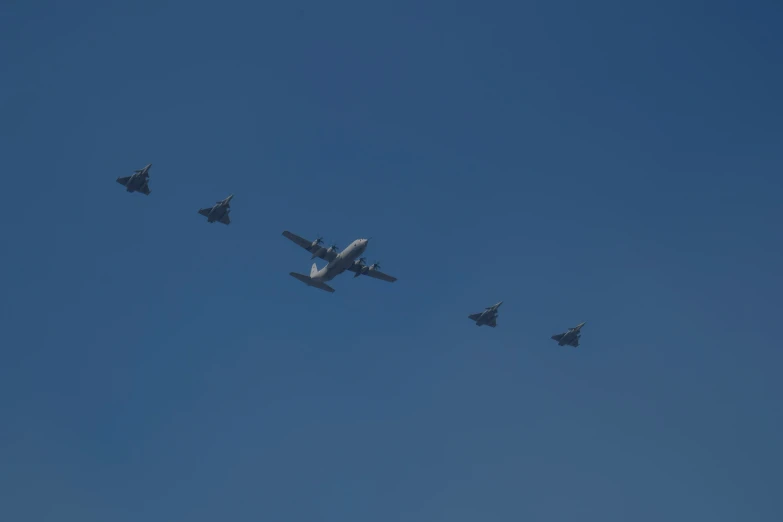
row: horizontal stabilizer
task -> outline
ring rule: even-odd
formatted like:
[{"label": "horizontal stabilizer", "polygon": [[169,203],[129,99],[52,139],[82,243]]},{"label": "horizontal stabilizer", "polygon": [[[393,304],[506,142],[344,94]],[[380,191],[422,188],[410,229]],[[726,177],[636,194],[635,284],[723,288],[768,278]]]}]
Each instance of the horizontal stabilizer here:
[{"label": "horizontal stabilizer", "polygon": [[332,293],[336,290],[322,282],[312,279],[306,275],[300,274],[294,272],[290,272],[290,275],[295,278],[309,286],[315,287],[328,292]]}]

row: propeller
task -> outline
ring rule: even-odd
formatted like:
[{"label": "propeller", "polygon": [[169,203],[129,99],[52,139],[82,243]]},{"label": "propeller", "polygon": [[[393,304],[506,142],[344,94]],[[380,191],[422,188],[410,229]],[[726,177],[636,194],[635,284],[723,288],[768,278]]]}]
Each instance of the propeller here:
[{"label": "propeller", "polygon": [[365,274],[369,269],[366,264],[366,259],[363,257],[361,257],[354,262],[354,263],[358,269],[354,274],[354,278],[358,277],[363,274]]},{"label": "propeller", "polygon": [[340,250],[339,249],[339,247],[334,242],[330,245],[329,250],[334,251]]},{"label": "propeller", "polygon": [[381,266],[379,261],[375,261],[370,267],[370,270],[378,270],[382,267]]},{"label": "propeller", "polygon": [[311,243],[310,250],[312,253],[311,260],[316,258],[321,250],[322,250],[320,246],[323,242],[323,237],[319,234],[317,238]]}]

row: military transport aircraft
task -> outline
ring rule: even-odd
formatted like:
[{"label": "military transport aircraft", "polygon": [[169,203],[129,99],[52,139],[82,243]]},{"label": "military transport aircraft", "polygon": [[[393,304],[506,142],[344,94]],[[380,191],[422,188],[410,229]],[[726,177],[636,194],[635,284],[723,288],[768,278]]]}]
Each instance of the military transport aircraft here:
[{"label": "military transport aircraft", "polygon": [[395,282],[396,278],[380,272],[380,266],[377,262],[367,266],[364,259],[360,257],[367,247],[369,239],[357,239],[341,252],[338,253],[339,248],[334,244],[326,248],[322,246],[323,238],[319,238],[314,241],[307,240],[288,231],[284,231],[283,235],[312,254],[311,260],[317,257],[328,262],[326,266],[319,270],[314,262],[309,276],[293,272],[289,273],[291,276],[310,286],[330,292],[336,291],[325,283],[347,270],[353,272],[355,277],[364,275],[389,282]]},{"label": "military transport aircraft", "polygon": [[477,326],[487,325],[493,328],[497,326],[498,309],[503,302],[502,301],[486,308],[483,312],[469,315],[469,319],[475,321]]},{"label": "military transport aircraft", "polygon": [[227,225],[231,224],[229,215],[230,211],[230,202],[234,195],[232,194],[225,199],[216,203],[213,207],[200,209],[198,213],[203,216],[207,217],[207,221],[210,223],[217,221]]},{"label": "military transport aircraft", "polygon": [[142,169],[134,171],[134,174],[130,176],[117,178],[117,182],[125,186],[128,192],[139,192],[148,196],[151,192],[149,188],[149,170],[152,164],[148,164]]},{"label": "military transport aircraft", "polygon": [[560,346],[569,345],[573,347],[578,347],[581,334],[580,329],[587,323],[583,322],[576,326],[568,329],[565,333],[554,335],[550,338],[557,341]]}]

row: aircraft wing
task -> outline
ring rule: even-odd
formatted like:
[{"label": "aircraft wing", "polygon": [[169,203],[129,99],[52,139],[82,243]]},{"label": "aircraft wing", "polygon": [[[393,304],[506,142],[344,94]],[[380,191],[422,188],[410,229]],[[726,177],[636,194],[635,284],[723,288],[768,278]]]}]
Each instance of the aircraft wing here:
[{"label": "aircraft wing", "polygon": [[558,335],[554,335],[550,338],[558,342],[563,338],[564,334],[556,334]]},{"label": "aircraft wing", "polygon": [[468,316],[470,320],[477,321],[481,316],[481,314],[479,313],[475,313],[477,314],[472,314]]},{"label": "aircraft wing", "polygon": [[208,217],[209,214],[212,209],[210,208],[199,209],[198,213],[203,216]]},{"label": "aircraft wing", "polygon": [[497,326],[496,319],[497,318],[493,318],[487,323],[486,324],[491,327],[494,328]]},{"label": "aircraft wing", "polygon": [[126,176],[128,177],[121,177],[116,180],[118,183],[124,186],[127,186],[128,183],[131,178],[131,176]]},{"label": "aircraft wing", "polygon": [[377,270],[370,270],[365,273],[361,274],[361,270],[357,265],[353,265],[347,270],[363,275],[389,282],[394,282],[398,279],[396,277],[390,276]]},{"label": "aircraft wing", "polygon": [[569,343],[568,344],[573,347],[578,347],[579,345],[579,338],[577,337]]},{"label": "aircraft wing", "polygon": [[146,195],[148,195],[152,192],[151,191],[149,188],[148,184],[145,183],[138,191]]},{"label": "aircraft wing", "polygon": [[299,236],[288,231],[284,231],[282,235],[306,250],[314,254],[317,253],[317,257],[318,257],[329,262],[333,261],[337,257],[337,253],[333,251],[329,251],[322,247],[317,245],[313,248],[312,241],[309,241]]},{"label": "aircraft wing", "polygon": [[225,213],[221,219],[218,221],[224,224],[229,225],[230,223],[230,218],[228,213]]}]

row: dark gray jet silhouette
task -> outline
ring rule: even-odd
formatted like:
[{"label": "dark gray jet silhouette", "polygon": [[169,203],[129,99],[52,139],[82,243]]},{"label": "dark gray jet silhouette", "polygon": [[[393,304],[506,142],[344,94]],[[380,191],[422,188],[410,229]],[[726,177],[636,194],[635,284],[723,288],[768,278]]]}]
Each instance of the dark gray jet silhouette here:
[{"label": "dark gray jet silhouette", "polygon": [[565,332],[561,334],[554,335],[550,338],[558,342],[559,346],[569,345],[573,347],[578,347],[581,334],[580,329],[587,323],[583,322],[572,328],[570,328]]},{"label": "dark gray jet silhouette", "polygon": [[117,178],[117,182],[125,186],[128,192],[139,192],[146,195],[150,195],[149,182],[149,169],[151,168],[151,164],[149,164],[142,169],[134,171],[134,174],[130,176]]},{"label": "dark gray jet silhouette", "polygon": [[486,308],[483,312],[469,315],[469,319],[475,321],[477,326],[486,325],[495,328],[497,325],[496,321],[498,316],[498,308],[503,303],[502,301]]},{"label": "dark gray jet silhouette", "polygon": [[225,199],[216,203],[213,207],[200,209],[198,213],[203,216],[207,217],[208,223],[219,222],[228,225],[230,224],[230,219],[229,215],[230,209],[230,202],[234,195],[232,194]]}]

